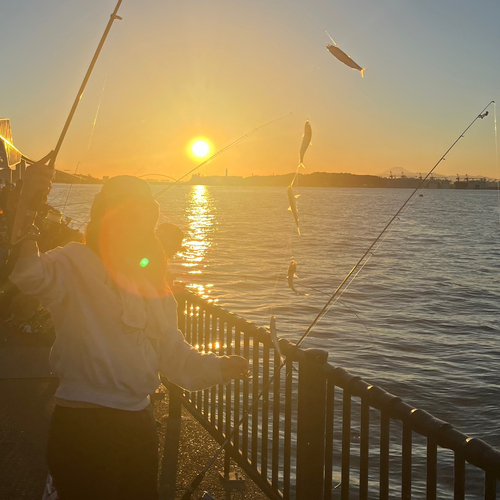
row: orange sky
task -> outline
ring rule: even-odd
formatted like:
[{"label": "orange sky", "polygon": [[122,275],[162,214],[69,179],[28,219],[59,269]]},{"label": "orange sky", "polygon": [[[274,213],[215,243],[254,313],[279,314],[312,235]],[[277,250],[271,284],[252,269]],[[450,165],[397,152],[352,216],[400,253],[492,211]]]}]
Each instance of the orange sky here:
[{"label": "orange sky", "polygon": [[[186,153],[186,145],[199,134],[210,138],[217,150],[268,121],[290,112],[294,115],[262,129],[200,171],[204,174],[225,175],[263,175],[292,172],[296,167],[304,121],[309,118],[313,131],[313,145],[306,154],[306,172],[323,171],[374,174],[399,167],[426,173],[473,118],[499,92],[500,66],[495,59],[500,40],[495,20],[500,18],[500,7],[493,2],[479,0],[474,9],[464,0],[422,1],[418,5],[391,0],[376,3],[365,0],[343,3],[273,0],[252,2],[230,1],[167,3],[157,0],[142,2],[124,0],[120,13],[124,20],[115,23],[58,159],[57,168],[73,171],[80,161],[79,172],[97,176],[141,172],[180,177],[196,164]],[[54,147],[72,102],[116,0],[50,0],[46,2],[11,2],[0,19],[0,42],[4,48],[4,68],[10,69],[2,94],[0,116],[11,118],[15,145],[31,157],[40,157]],[[479,121],[438,171],[442,173],[497,176],[492,118]],[[368,68],[364,77],[340,63],[324,48],[329,41],[325,29],[361,65]],[[90,145],[93,123],[100,102],[100,108]]]}]

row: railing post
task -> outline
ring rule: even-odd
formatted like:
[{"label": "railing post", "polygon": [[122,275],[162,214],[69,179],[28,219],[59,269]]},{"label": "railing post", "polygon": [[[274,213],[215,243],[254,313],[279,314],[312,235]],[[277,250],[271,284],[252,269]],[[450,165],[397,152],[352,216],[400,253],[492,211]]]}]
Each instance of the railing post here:
[{"label": "railing post", "polygon": [[309,349],[304,351],[304,357],[299,363],[298,404],[297,437],[296,500],[323,499],[324,491],[324,484],[326,413],[326,378],[319,368],[327,361],[328,352],[318,349]]},{"label": "railing post", "polygon": [[176,493],[176,478],[178,463],[181,423],[181,417],[182,407],[181,400],[182,396],[180,388],[174,384],[168,383],[169,397],[169,415],[167,420],[163,454],[163,460],[161,466],[161,470],[159,490],[161,500],[174,500]]}]

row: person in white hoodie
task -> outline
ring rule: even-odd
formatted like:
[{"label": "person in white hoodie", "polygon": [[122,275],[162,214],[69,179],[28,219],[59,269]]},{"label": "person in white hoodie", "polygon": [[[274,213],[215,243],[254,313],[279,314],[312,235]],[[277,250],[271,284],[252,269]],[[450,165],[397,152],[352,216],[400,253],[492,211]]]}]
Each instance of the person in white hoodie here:
[{"label": "person in white hoodie", "polygon": [[[185,389],[194,391],[229,382],[232,378],[243,378],[248,372],[248,361],[240,356],[220,356],[200,353],[186,342],[177,325],[177,304],[166,282],[167,260],[154,232],[160,210],[146,181],[130,176],[119,176],[107,180],[92,205],[85,244],[75,243],[40,254],[35,241],[26,239],[21,245],[20,255],[10,279],[25,293],[35,296],[51,313],[57,335],[50,356],[51,367],[61,381],[55,395],[56,406],[52,416],[47,449],[47,460],[60,500],[97,500],[158,499],[157,484],[158,453],[156,428],[148,396],[160,386],[159,373]],[[45,164],[46,158],[27,168],[14,226],[13,241],[21,236],[27,219],[34,216],[29,203],[50,191],[52,172]]]}]

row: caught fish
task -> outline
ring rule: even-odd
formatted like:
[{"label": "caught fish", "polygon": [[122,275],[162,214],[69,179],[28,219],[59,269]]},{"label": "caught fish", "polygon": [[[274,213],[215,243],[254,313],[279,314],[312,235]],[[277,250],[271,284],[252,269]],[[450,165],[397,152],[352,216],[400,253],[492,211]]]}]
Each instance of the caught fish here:
[{"label": "caught fish", "polygon": [[284,358],[281,353],[281,351],[279,345],[279,340],[277,334],[276,322],[276,318],[272,315],[270,322],[270,332],[272,341],[276,352],[279,354],[282,365],[284,362]]},{"label": "caught fish", "polygon": [[288,198],[290,205],[291,206],[287,210],[291,211],[294,217],[297,226],[297,230],[299,235],[301,234],[300,232],[298,214],[296,203],[296,199],[300,197],[300,195],[296,195],[294,196],[291,184],[287,189]]},{"label": "caught fish", "polygon": [[312,129],[310,124],[309,121],[305,121],[305,126],[302,143],[299,155],[299,166],[300,166],[304,167],[303,163],[303,159],[306,151],[311,142],[312,134]]},{"label": "caught fish", "polygon": [[295,288],[294,285],[294,278],[297,278],[296,271],[297,262],[294,260],[292,260],[288,268],[287,275],[287,279],[288,285],[291,289],[293,292],[298,293]]},{"label": "caught fish", "polygon": [[299,295],[303,295],[307,297],[310,295],[308,294],[302,294],[295,289],[294,282],[294,278],[299,278],[296,274],[297,262],[294,260],[292,260],[288,268],[287,275],[287,281],[288,285],[292,291]]},{"label": "caught fish", "polygon": [[330,53],[340,61],[348,66],[353,69],[360,71],[361,76],[363,77],[363,72],[367,69],[359,66],[356,62],[352,60],[350,56],[341,50],[338,45],[334,45],[328,44],[326,47]]}]

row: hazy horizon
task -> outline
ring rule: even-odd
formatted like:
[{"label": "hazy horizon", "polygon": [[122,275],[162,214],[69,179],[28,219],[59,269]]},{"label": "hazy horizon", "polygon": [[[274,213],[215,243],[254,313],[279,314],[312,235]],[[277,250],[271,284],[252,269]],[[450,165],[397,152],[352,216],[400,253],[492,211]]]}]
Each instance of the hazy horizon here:
[{"label": "hazy horizon", "polygon": [[[418,2],[387,0],[375,3],[363,0],[340,4],[321,0],[305,3],[296,0],[246,3],[237,1],[193,2],[167,5],[158,0],[141,3],[124,0],[119,13],[124,19],[115,23],[104,47],[57,162],[58,169],[82,173],[100,177],[104,175],[160,173],[178,178],[198,164],[185,151],[194,137],[207,137],[217,151],[262,124],[291,112],[292,116],[267,126],[202,168],[204,175],[224,175],[227,167],[234,176],[283,174],[295,170],[305,119],[312,124],[313,138],[305,159],[306,173],[326,171],[376,175],[387,170],[405,169],[426,174],[475,116],[499,93],[500,71],[494,50],[500,45],[500,3],[483,0],[471,4],[465,1]],[[14,144],[26,154],[36,158],[53,149],[84,74],[116,2],[112,0],[64,1],[6,0],[1,8],[0,29],[4,69],[9,76],[2,81],[0,117],[11,119]],[[441,174],[498,177],[492,106],[488,118],[478,121],[439,168]],[[363,77],[328,54],[326,29],[355,62],[368,69]]]}]

